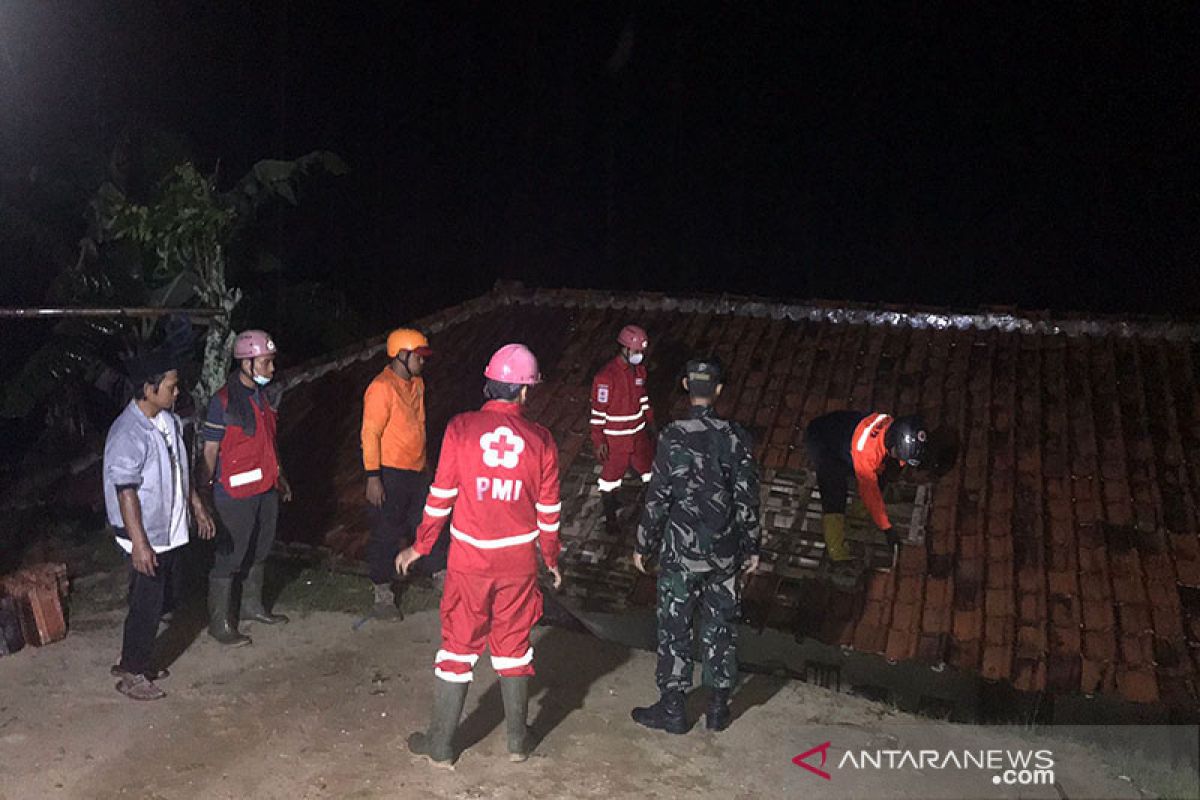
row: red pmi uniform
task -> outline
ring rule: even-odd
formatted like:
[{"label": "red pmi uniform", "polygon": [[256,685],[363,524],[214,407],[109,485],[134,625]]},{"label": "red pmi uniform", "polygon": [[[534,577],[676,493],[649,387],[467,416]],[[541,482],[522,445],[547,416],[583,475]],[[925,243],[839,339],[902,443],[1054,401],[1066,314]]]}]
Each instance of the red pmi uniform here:
[{"label": "red pmi uniform", "polygon": [[626,471],[631,467],[639,473],[643,482],[649,482],[654,453],[654,449],[645,428],[655,422],[646,387],[647,372],[645,366],[628,364],[623,357],[617,356],[600,370],[594,378],[591,394],[591,436],[593,445],[597,448],[607,440],[609,448],[608,459],[604,462],[598,483],[601,492],[611,492],[618,488]]},{"label": "red pmi uniform", "polygon": [[868,414],[856,427],[851,442],[851,456],[860,496],[877,526],[885,531],[891,528],[879,483],[879,479],[885,468],[885,462],[888,455],[885,441],[887,432],[893,421],[892,416],[882,413]]},{"label": "red pmi uniform", "polygon": [[559,552],[560,503],[557,447],[548,429],[523,417],[520,404],[490,400],[479,411],[460,414],[450,421],[443,439],[437,470],[416,536],[415,551],[429,555],[448,516],[452,541],[441,609],[443,643],[435,658],[435,675],[449,682],[472,681],[474,665],[487,644],[494,670],[504,678],[533,675],[530,630],[542,614],[542,595],[536,583],[538,549],[548,567],[556,568]]}]

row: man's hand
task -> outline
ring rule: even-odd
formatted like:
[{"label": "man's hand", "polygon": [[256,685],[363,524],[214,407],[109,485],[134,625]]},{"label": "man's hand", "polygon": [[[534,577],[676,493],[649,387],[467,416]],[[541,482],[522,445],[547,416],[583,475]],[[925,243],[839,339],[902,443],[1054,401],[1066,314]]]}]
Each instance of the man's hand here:
[{"label": "man's hand", "polygon": [[742,571],[747,575],[753,574],[758,568],[760,561],[760,555],[753,555],[748,558]]},{"label": "man's hand", "polygon": [[558,567],[547,567],[548,572],[553,576],[553,589],[558,590],[562,583],[562,578],[561,573]]},{"label": "man's hand", "polygon": [[890,569],[894,570],[897,564],[900,550],[901,542],[899,535],[895,533],[894,529],[890,528],[883,531],[887,543],[890,547],[892,556]]},{"label": "man's hand", "polygon": [[594,447],[597,461],[601,463],[607,462],[609,455],[609,446],[606,440]]},{"label": "man's hand", "polygon": [[293,499],[293,494],[289,483],[284,475],[281,472],[278,477],[276,487],[280,495],[281,502],[288,503]]},{"label": "man's hand", "polygon": [[367,502],[372,506],[376,508],[381,508],[386,499],[386,495],[382,481],[380,476],[372,476],[367,477],[366,496]]},{"label": "man's hand", "polygon": [[143,544],[135,542],[133,545],[132,556],[132,564],[134,568],[138,573],[151,577],[155,577],[155,569],[158,564],[156,555],[152,548],[147,544]]},{"label": "man's hand", "polygon": [[636,569],[643,574],[649,574],[645,567],[644,558],[641,553],[635,552],[633,555],[633,564]]},{"label": "man's hand", "polygon": [[423,556],[415,550],[411,545],[399,553],[395,561],[395,567],[396,571],[403,575],[407,576],[409,568],[418,560]]},{"label": "man's hand", "polygon": [[204,540],[211,540],[215,534],[215,523],[208,509],[199,497],[195,496],[193,500],[193,512],[196,518],[198,533],[199,537]]}]

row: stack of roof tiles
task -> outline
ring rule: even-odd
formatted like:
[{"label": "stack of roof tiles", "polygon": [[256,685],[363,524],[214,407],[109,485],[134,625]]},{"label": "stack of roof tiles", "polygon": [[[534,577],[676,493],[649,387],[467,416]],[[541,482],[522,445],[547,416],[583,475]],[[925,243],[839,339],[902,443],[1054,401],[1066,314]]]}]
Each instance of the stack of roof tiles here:
[{"label": "stack of roof tiles", "polygon": [[18,617],[23,644],[46,645],[64,638],[66,634],[66,622],[63,602],[67,594],[68,582],[65,565],[60,563],[47,563],[28,567],[0,578],[0,598],[9,599]]},{"label": "stack of roof tiles", "polygon": [[[1131,701],[1190,707],[1196,703],[1200,648],[1200,402],[1193,327],[1169,323],[839,307],[742,300],[498,287],[492,294],[421,321],[438,352],[426,368],[432,457],[449,416],[479,406],[483,364],[497,345],[524,341],[539,355],[546,382],[534,392],[527,413],[555,432],[565,475],[587,452],[590,377],[615,351],[614,334],[627,322],[642,324],[651,334],[650,395],[662,419],[683,415],[687,399],[675,388],[682,363],[693,354],[716,354],[727,366],[727,385],[717,410],[751,429],[764,471],[806,469],[802,430],[816,415],[842,408],[923,413],[931,427],[953,430],[962,446],[954,466],[932,486],[932,506],[923,543],[904,546],[895,572],[873,574],[857,594],[772,573],[758,578],[748,589],[746,606],[759,608],[766,623],[896,660],[947,663],[1027,691],[1118,694]],[[358,441],[362,390],[383,364],[380,339],[292,373],[282,413],[284,455],[299,499],[285,516],[280,535],[361,554],[367,529]]]}]

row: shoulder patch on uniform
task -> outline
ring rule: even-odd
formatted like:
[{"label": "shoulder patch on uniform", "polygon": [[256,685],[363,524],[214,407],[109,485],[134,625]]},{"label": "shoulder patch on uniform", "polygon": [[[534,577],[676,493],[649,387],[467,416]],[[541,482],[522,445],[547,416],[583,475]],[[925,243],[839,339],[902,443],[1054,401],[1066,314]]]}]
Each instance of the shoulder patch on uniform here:
[{"label": "shoulder patch on uniform", "polygon": [[608,402],[609,396],[609,386],[606,384],[599,384],[597,387],[597,401],[603,403]]}]

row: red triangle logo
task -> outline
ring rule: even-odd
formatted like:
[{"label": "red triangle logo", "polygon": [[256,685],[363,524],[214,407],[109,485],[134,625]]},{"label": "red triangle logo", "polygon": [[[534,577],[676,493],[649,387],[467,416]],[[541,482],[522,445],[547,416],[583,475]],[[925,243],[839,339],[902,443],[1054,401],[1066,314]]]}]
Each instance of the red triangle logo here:
[{"label": "red triangle logo", "polygon": [[811,764],[807,763],[808,758],[818,753],[820,754],[820,767],[824,767],[827,760],[827,751],[832,742],[828,741],[794,757],[791,762],[826,780],[831,780],[831,774]]}]

